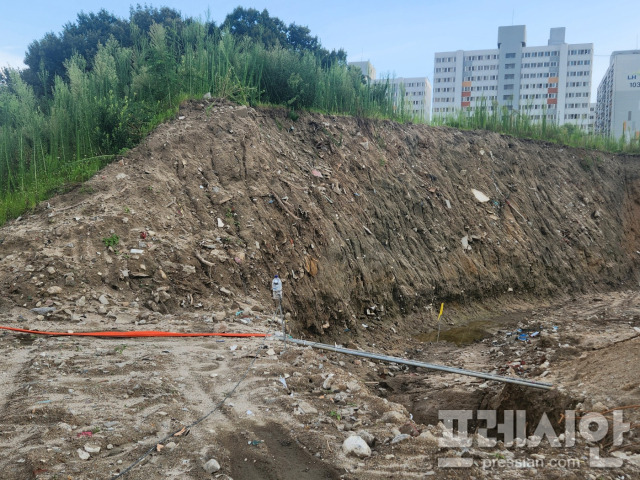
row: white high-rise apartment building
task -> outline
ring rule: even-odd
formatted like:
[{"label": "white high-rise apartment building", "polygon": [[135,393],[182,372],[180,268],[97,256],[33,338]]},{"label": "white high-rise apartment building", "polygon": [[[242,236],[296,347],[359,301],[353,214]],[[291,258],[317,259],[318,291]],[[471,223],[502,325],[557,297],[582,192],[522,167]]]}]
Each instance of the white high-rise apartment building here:
[{"label": "white high-rise apartment building", "polygon": [[[432,94],[432,86],[427,77],[401,78],[389,78],[388,81],[390,85],[393,102],[396,109],[402,108],[413,117],[423,121],[430,121]],[[387,82],[387,79],[380,79],[375,82],[383,83]]]},{"label": "white high-rise apartment building", "polygon": [[368,81],[372,81],[376,79],[376,71],[373,65],[368,61],[358,61],[354,62],[348,62],[348,65],[361,69],[362,74]]},{"label": "white high-rise apartment building", "polygon": [[614,51],[610,59],[610,65],[598,88],[598,94],[596,112],[596,132],[608,136],[619,138],[624,134],[627,139],[640,138],[640,50]]},{"label": "white high-rise apartment building", "polygon": [[461,109],[471,112],[483,104],[491,112],[495,108],[504,107],[526,113],[535,121],[541,121],[546,114],[546,121],[561,125],[567,123],[578,125],[583,129],[588,130],[592,74],[593,44],[565,44],[565,27],[552,28],[547,46],[530,47],[526,46],[526,25],[498,27],[498,49],[465,51],[439,52],[435,54],[433,90],[433,116],[445,116]]},{"label": "white high-rise apartment building", "polygon": [[389,92],[396,110],[402,108],[413,117],[423,121],[429,121],[431,117],[432,87],[430,82],[427,77],[402,78],[386,78],[376,79],[376,70],[372,64],[368,61],[360,62],[348,62],[349,65],[360,69],[365,79],[370,82],[383,84],[388,82],[390,88]]}]

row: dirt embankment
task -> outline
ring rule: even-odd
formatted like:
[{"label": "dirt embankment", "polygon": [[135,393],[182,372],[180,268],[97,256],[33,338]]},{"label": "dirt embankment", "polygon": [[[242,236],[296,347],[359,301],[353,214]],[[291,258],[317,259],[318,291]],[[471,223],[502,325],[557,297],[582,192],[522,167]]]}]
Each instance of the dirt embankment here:
[{"label": "dirt embankment", "polygon": [[[100,295],[113,302],[169,314],[189,309],[235,308],[234,295],[266,300],[272,275],[277,272],[285,281],[285,308],[292,313],[294,329],[334,336],[404,316],[423,317],[430,305],[443,301],[463,303],[510,293],[522,296],[610,289],[638,279],[640,164],[638,160],[520,140],[496,134],[309,114],[292,121],[284,110],[239,107],[224,103],[195,103],[184,105],[179,118],[157,129],[145,142],[83,186],[43,204],[36,213],[4,226],[0,265],[3,309],[55,302],[61,316],[81,315],[85,304],[98,308]],[[490,199],[481,203],[471,190],[480,191]]]}]

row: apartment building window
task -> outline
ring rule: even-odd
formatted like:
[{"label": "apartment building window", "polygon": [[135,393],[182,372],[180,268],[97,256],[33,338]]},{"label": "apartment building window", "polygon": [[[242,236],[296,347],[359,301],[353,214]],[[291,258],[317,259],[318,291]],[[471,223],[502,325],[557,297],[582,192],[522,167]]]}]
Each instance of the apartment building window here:
[{"label": "apartment building window", "polygon": [[516,54],[514,53],[507,53],[505,56],[505,58],[515,58]]},{"label": "apartment building window", "polygon": [[505,85],[504,86],[504,90],[512,90],[514,89],[514,85],[512,84],[507,84]]},{"label": "apartment building window", "polygon": [[509,64],[505,64],[505,69],[514,69],[515,67],[515,63],[507,63]]},{"label": "apartment building window", "polygon": [[512,101],[513,99],[513,95],[511,94],[507,95],[503,95],[503,100],[508,101]]},{"label": "apartment building window", "polygon": [[574,50],[570,50],[569,53],[571,55],[582,55],[589,54],[591,53],[591,49],[572,49]]},{"label": "apartment building window", "polygon": [[505,74],[504,79],[514,79],[514,74]]}]

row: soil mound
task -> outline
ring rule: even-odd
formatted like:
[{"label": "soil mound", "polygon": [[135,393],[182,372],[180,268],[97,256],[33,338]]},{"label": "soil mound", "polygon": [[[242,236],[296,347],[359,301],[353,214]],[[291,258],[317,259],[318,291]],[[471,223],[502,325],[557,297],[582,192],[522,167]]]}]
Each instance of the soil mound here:
[{"label": "soil mound", "polygon": [[541,295],[611,289],[637,278],[640,243],[640,164],[637,159],[566,148],[484,132],[462,132],[451,129],[304,113],[294,122],[283,109],[250,108],[217,101],[185,103],[176,119],[158,128],[139,146],[86,183],[41,205],[35,213],[3,226],[0,264],[3,311],[18,307],[54,306],[62,319],[89,313],[108,314],[112,303],[139,308],[140,312],[179,313],[186,310],[241,309],[240,301],[267,301],[272,274],[279,273],[284,282],[284,307],[292,314],[294,330],[334,336],[405,316],[420,317],[433,303],[481,300],[504,294]]}]

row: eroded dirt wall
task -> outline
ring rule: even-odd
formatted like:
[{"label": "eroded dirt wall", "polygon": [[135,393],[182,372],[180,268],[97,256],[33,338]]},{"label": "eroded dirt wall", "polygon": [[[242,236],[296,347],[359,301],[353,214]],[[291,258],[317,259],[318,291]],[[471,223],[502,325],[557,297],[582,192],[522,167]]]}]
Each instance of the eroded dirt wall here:
[{"label": "eroded dirt wall", "polygon": [[[379,321],[420,311],[433,302],[482,299],[511,292],[515,295],[553,295],[558,293],[610,289],[638,279],[640,190],[639,159],[565,148],[488,133],[303,113],[295,122],[282,110],[239,107],[223,102],[185,104],[179,118],[158,128],[144,143],[80,188],[44,203],[35,213],[3,227],[0,263],[4,306],[32,304],[53,296],[74,315],[81,297],[95,300],[104,292],[116,300],[163,312],[179,312],[183,309],[233,307],[235,297],[267,297],[274,272],[284,279],[286,309],[292,312],[295,327],[316,333],[358,328],[364,319]],[[108,249],[103,239],[118,235],[118,244]],[[472,189],[490,198],[479,202]]]}]

